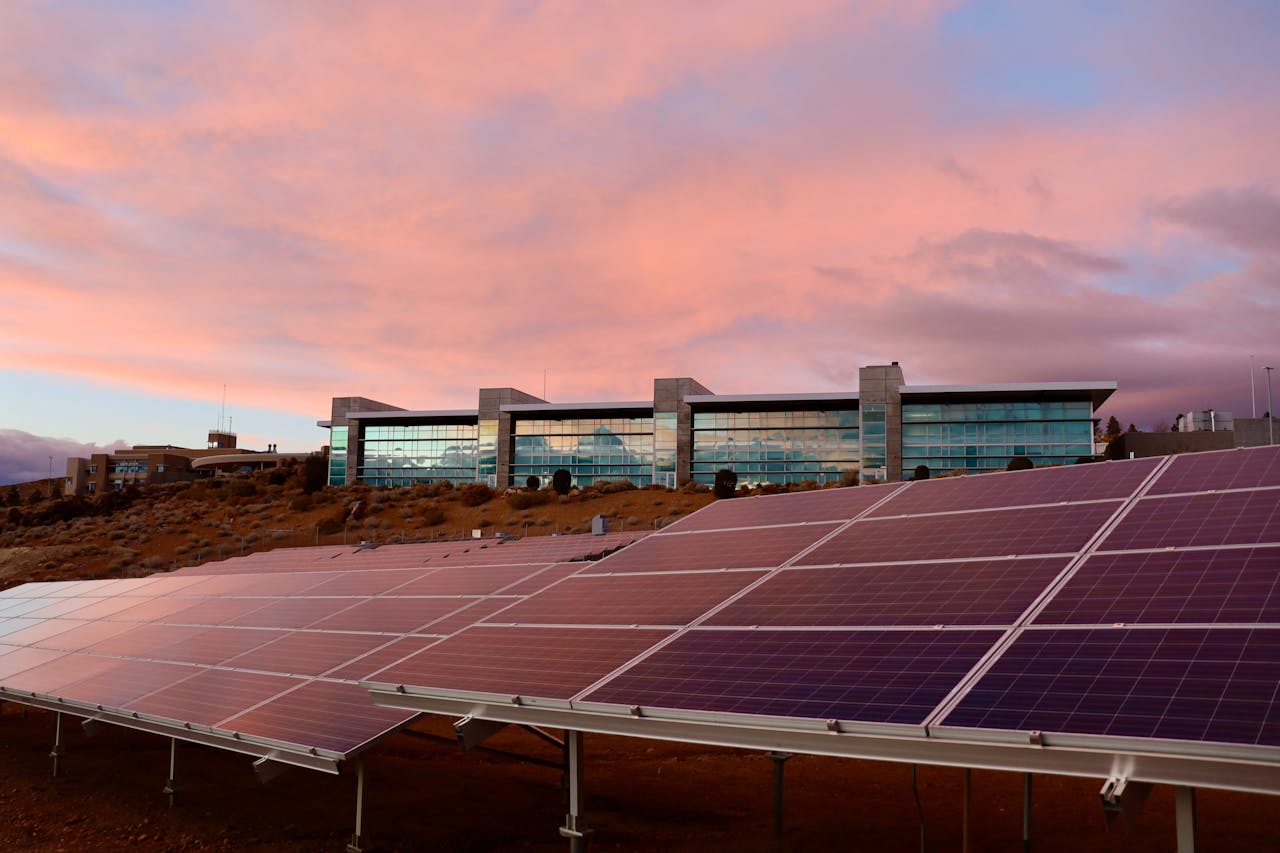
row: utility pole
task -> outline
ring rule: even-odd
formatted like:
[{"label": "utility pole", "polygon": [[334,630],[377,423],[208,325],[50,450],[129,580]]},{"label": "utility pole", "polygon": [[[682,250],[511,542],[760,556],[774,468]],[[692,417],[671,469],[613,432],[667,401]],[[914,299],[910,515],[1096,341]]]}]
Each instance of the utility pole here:
[{"label": "utility pole", "polygon": [[1267,411],[1268,421],[1269,445],[1274,444],[1274,426],[1275,414],[1272,401],[1271,384],[1271,375],[1274,367],[1265,365],[1263,369],[1267,372],[1268,412]]}]

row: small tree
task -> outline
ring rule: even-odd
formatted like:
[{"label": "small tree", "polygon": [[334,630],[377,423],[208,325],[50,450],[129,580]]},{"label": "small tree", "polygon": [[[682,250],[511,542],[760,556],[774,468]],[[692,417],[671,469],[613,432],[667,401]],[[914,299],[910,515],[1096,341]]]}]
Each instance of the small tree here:
[{"label": "small tree", "polygon": [[40,503],[44,497],[43,493],[38,486],[29,494],[27,502],[30,505],[34,505]]},{"label": "small tree", "polygon": [[1135,424],[1131,423],[1128,426],[1127,432],[1132,433],[1136,433],[1138,430]]},{"label": "small tree", "polygon": [[1109,438],[1114,438],[1120,435],[1121,431],[1121,427],[1116,417],[1113,415],[1108,419],[1104,435]]},{"label": "small tree", "polygon": [[715,496],[721,499],[733,497],[735,492],[738,478],[736,472],[728,468],[724,468],[716,472],[713,489]]},{"label": "small tree", "polygon": [[10,486],[5,501],[7,506],[14,507],[21,504],[21,496],[16,484]]},{"label": "small tree", "polygon": [[1034,468],[1034,463],[1027,456],[1017,456],[1010,459],[1006,469],[1007,471],[1030,470]]},{"label": "small tree", "polygon": [[313,494],[321,490],[327,485],[328,475],[328,459],[320,454],[306,457],[302,466],[301,488],[305,494]]},{"label": "small tree", "polygon": [[560,468],[553,472],[552,479],[552,487],[559,495],[567,495],[572,487],[572,474],[566,469]]},{"label": "small tree", "polygon": [[526,488],[530,490],[538,490],[540,487],[540,478],[534,475],[529,475],[526,480]]},{"label": "small tree", "polygon": [[930,477],[930,468],[926,465],[922,464],[916,466],[914,470],[913,480],[928,480]]}]

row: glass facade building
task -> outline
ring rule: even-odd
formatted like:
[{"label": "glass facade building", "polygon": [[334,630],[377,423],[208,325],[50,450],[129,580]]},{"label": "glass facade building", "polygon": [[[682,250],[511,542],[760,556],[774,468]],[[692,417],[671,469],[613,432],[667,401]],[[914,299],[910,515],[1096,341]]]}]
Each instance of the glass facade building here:
[{"label": "glass facade building", "polygon": [[740,485],[894,481],[911,477],[917,466],[926,465],[932,474],[961,470],[974,473],[1005,468],[1013,457],[1026,456],[1037,465],[1069,464],[1093,453],[1094,412],[1115,391],[1115,382],[1012,383],[993,385],[909,386],[897,363],[860,368],[858,391],[770,395],[715,395],[690,378],[656,379],[653,402],[549,403],[513,388],[483,388],[475,410],[410,411],[361,397],[334,398],[332,420],[319,422],[330,431],[330,484],[364,482],[380,486],[402,486],[434,481],[485,482],[499,488],[524,485],[531,475],[546,486],[555,470],[566,469],[579,487],[601,480],[628,480],[638,486],[713,483],[717,470],[733,469]]},{"label": "glass facade building", "polygon": [[727,468],[736,472],[738,484],[752,486],[763,483],[836,482],[848,476],[855,476],[860,467],[859,414],[855,408],[840,410],[741,411],[694,412],[692,420],[692,457],[690,475],[695,482],[712,485],[717,471]]},{"label": "glass facade building", "polygon": [[522,486],[530,475],[538,477],[542,485],[548,484],[554,471],[562,468],[569,471],[576,486],[586,486],[598,480],[628,480],[638,486],[651,484],[654,476],[654,420],[653,416],[619,417],[606,417],[515,420],[511,469],[513,482]]},{"label": "glass facade building", "polygon": [[958,470],[977,472],[1004,469],[1012,457],[1026,456],[1037,466],[1074,463],[1078,458],[1091,456],[1093,439],[1092,406],[1089,401],[1046,401],[1036,402],[904,403],[902,409],[903,476],[909,478],[917,465],[926,465],[934,473]]},{"label": "glass facade building", "polygon": [[380,486],[404,486],[448,480],[454,482],[471,482],[477,479],[478,443],[478,428],[476,424],[445,424],[368,425],[360,438],[359,477],[362,482]]}]

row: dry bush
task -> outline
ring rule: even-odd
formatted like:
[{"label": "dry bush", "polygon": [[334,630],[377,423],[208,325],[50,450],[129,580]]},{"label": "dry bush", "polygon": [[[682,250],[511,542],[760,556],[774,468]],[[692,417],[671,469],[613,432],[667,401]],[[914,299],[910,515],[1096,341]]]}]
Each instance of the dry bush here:
[{"label": "dry bush", "polygon": [[469,507],[478,507],[490,501],[494,496],[493,490],[487,485],[483,483],[470,483],[465,485],[458,490],[458,496],[461,503]]},{"label": "dry bush", "polygon": [[538,491],[514,491],[506,495],[506,502],[512,509],[521,510],[526,510],[532,507],[550,503],[552,499],[558,497],[552,490],[540,490]]}]

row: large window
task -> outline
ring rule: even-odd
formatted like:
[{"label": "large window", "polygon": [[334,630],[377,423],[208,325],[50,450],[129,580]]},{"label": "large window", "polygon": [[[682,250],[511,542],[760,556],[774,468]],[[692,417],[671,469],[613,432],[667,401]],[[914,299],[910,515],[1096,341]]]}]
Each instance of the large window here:
[{"label": "large window", "polygon": [[756,485],[762,483],[834,482],[858,471],[860,463],[859,418],[857,409],[836,410],[694,412],[693,417],[693,442],[691,474],[696,483],[713,484],[717,470],[728,468],[737,473],[739,485]]},{"label": "large window", "polygon": [[1036,465],[1067,464],[1092,453],[1092,405],[1087,401],[1050,401],[1044,402],[967,403],[961,404],[903,404],[903,477],[910,477],[917,465],[927,465],[933,474],[956,470],[976,471],[1004,469],[1012,457],[1026,456]]},{"label": "large window", "polygon": [[476,480],[478,452],[478,429],[477,424],[455,424],[381,425],[365,427],[361,443],[360,481],[377,486],[403,486],[447,480],[455,482],[470,482]]},{"label": "large window", "polygon": [[332,426],[330,432],[329,484],[336,486],[344,485],[346,481],[348,434],[349,428],[345,426]]},{"label": "large window", "polygon": [[562,468],[571,472],[575,486],[586,486],[598,480],[628,480],[639,487],[653,482],[654,464],[654,418],[650,416],[518,420],[514,423],[512,474],[515,483],[523,485],[529,476],[537,476],[543,484],[548,483],[555,470]]}]

